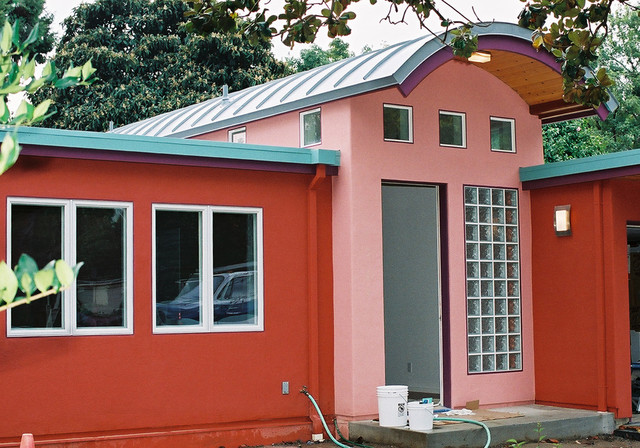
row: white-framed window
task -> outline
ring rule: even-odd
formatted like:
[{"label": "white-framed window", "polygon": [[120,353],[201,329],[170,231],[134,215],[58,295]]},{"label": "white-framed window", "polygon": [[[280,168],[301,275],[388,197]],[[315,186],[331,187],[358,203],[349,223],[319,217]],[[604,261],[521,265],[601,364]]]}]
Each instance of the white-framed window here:
[{"label": "white-framed window", "polygon": [[383,118],[384,140],[387,141],[412,143],[413,141],[412,107],[388,104],[383,104]]},{"label": "white-framed window", "polygon": [[507,152],[516,152],[515,135],[515,119],[506,118],[490,117],[490,135],[491,151]]},{"label": "white-framed window", "polygon": [[321,108],[311,110],[300,113],[300,134],[301,146],[304,147],[319,144],[321,143]]},{"label": "white-framed window", "polygon": [[518,211],[518,190],[512,189],[464,186],[465,207],[467,308],[468,373],[480,373],[522,370],[522,349],[519,244]]},{"label": "white-framed window", "polygon": [[263,261],[262,210],[258,208],[155,204],[153,208],[153,323],[154,333],[174,333],[262,331],[264,327],[263,304]]},{"label": "white-framed window", "polygon": [[243,127],[234,129],[228,131],[228,141],[234,143],[246,143],[247,141],[247,134],[246,127]]},{"label": "white-framed window", "polygon": [[10,265],[15,265],[21,254],[25,253],[34,258],[40,268],[45,266],[50,260],[62,258],[71,265],[84,262],[73,288],[12,309],[7,314],[7,336],[105,335],[133,333],[133,275],[132,271],[133,207],[131,203],[99,201],[22,198],[8,198],[7,258]]},{"label": "white-framed window", "polygon": [[439,142],[441,146],[448,146],[453,147],[466,148],[466,114],[464,113],[445,111],[439,111]]}]

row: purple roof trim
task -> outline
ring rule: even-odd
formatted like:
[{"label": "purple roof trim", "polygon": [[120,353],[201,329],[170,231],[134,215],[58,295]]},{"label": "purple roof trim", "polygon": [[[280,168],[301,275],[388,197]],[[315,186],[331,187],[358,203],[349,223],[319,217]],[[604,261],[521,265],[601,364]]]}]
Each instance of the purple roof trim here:
[{"label": "purple roof trim", "polygon": [[524,190],[531,190],[579,183],[596,181],[635,175],[640,174],[640,165],[631,166],[618,168],[571,175],[562,176],[522,182],[522,186]]},{"label": "purple roof trim", "polygon": [[[553,55],[545,50],[537,51],[532,45],[530,41],[526,41],[516,37],[508,36],[487,35],[478,37],[478,50],[502,50],[520,54],[539,61],[552,69],[558,73],[561,73],[560,66]],[[448,47],[444,47],[428,58],[413,71],[399,86],[400,90],[405,97],[409,95],[414,88],[427,76],[434,70],[448,61],[454,58],[452,50]],[[596,111],[600,119],[605,120],[610,113],[602,103]]]},{"label": "purple roof trim", "polygon": [[449,47],[444,47],[423,62],[399,85],[399,89],[405,97],[409,95],[414,88],[427,76],[433,71],[454,57],[452,51]]},{"label": "purple roof trim", "polygon": [[[146,163],[166,165],[189,166],[264,171],[303,174],[316,174],[316,165],[310,165],[272,162],[248,161],[234,159],[212,158],[206,158],[187,156],[156,155],[113,151],[89,150],[77,148],[63,148],[63,147],[22,144],[21,155],[41,157],[50,157],[70,159],[109,161],[132,163]],[[334,166],[327,166],[327,175],[338,175],[338,169]]]},{"label": "purple roof trim", "polygon": [[[500,36],[491,35],[487,36],[480,36],[478,42],[478,49],[483,50],[503,50],[521,54],[537,60],[541,62],[560,73],[560,68],[553,55],[545,51],[538,52],[533,47],[531,42],[509,36]],[[453,51],[448,47],[444,47],[428,58],[413,71],[399,87],[404,96],[408,96],[411,91],[427,76],[434,70],[448,61],[454,59]]]}]

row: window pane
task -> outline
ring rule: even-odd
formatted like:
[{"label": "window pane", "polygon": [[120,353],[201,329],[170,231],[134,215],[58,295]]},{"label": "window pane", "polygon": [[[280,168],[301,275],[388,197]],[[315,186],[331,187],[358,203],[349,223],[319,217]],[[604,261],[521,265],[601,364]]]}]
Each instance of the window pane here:
[{"label": "window pane", "polygon": [[125,238],[126,210],[121,208],[90,208],[78,207],[76,215],[77,260],[84,263],[77,280],[77,327],[126,327],[125,318],[126,314],[125,283],[126,261]]},{"label": "window pane", "polygon": [[308,113],[302,115],[303,124],[303,146],[315,144],[321,142],[321,121],[320,110]]},{"label": "window pane", "polygon": [[463,135],[464,131],[463,116],[444,113],[441,112],[439,116],[440,142],[441,145],[464,146],[464,139]]},{"label": "window pane", "polygon": [[[63,206],[25,205],[13,204],[11,208],[11,262],[14,266],[23,252],[34,258],[40,268],[44,267],[49,261],[62,258]],[[23,328],[63,328],[63,318],[62,294],[57,294],[40,299],[29,304],[19,306],[11,310],[11,325],[12,329]]]},{"label": "window pane", "polygon": [[179,211],[169,211],[157,210],[156,215],[156,322],[156,326],[175,325],[198,325],[202,322],[201,313],[201,299],[202,295],[200,231],[201,212]]},{"label": "window pane", "polygon": [[514,152],[513,143],[513,137],[512,133],[513,129],[513,121],[509,120],[501,120],[491,119],[490,127],[491,139],[491,149],[496,150]]},{"label": "window pane", "polygon": [[256,260],[257,256],[256,241],[256,216],[252,214],[224,213],[213,213],[213,263],[214,285],[214,323],[219,324],[255,324],[257,320],[257,309]]},{"label": "window pane", "polygon": [[241,130],[237,130],[229,131],[229,137],[230,142],[237,143],[246,143],[246,130],[244,129],[239,129]]},{"label": "window pane", "polygon": [[410,130],[410,109],[406,108],[393,107],[384,105],[383,110],[383,117],[384,139],[388,140],[411,141]]}]

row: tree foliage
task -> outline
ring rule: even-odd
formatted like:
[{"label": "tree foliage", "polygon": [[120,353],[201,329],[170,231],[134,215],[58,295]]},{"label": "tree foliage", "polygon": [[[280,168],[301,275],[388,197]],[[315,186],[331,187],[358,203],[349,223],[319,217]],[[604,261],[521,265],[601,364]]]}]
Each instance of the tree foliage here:
[{"label": "tree foliage", "polygon": [[340,60],[354,56],[353,52],[349,50],[349,44],[340,38],[336,38],[331,41],[327,50],[322,49],[319,45],[314,44],[307,48],[300,51],[300,56],[296,58],[287,58],[286,62],[294,72],[300,72],[331,63]]},{"label": "tree foliage", "polygon": [[37,99],[51,97],[60,111],[42,124],[49,127],[101,131],[107,130],[110,122],[117,126],[140,120],[211,98],[220,94],[224,84],[228,84],[230,90],[238,90],[282,76],[286,72],[285,64],[276,60],[270,50],[270,41],[251,45],[246,38],[231,34],[213,34],[202,36],[187,33],[184,26],[185,4],[180,0],[97,0],[92,3],[82,3],[64,22],[64,33],[53,60],[62,65],[74,64],[90,59],[97,70],[99,81],[88,90],[74,88],[63,91],[46,90],[36,95]]},{"label": "tree foliage", "polygon": [[[614,2],[635,9],[630,0],[519,0],[525,4],[519,18],[519,25],[533,30],[532,44],[538,49],[545,48],[554,54],[562,64],[565,101],[597,106],[608,99],[607,88],[613,83],[604,69],[596,69],[593,77],[585,72],[584,66],[595,63],[597,59],[597,52],[608,32],[608,21]],[[280,36],[285,45],[313,42],[321,29],[326,29],[329,37],[350,35],[349,23],[356,18],[356,14],[349,9],[360,0],[286,0],[282,11],[277,14],[270,13],[268,1],[252,0],[186,0],[191,7],[186,14],[189,19],[188,29],[203,34],[222,31],[241,32],[254,41]],[[448,0],[385,0],[390,5],[385,19],[393,23],[405,22],[407,15],[416,17],[420,25],[434,35],[440,34],[427,25],[427,18],[435,16],[444,30],[442,41],[450,45],[455,56],[468,57],[477,49],[477,37],[473,32],[475,24],[452,6]],[[438,5],[447,5],[458,15],[452,19],[444,15]],[[452,36],[451,42],[446,39],[448,35]],[[369,0],[374,5],[378,0]]]},{"label": "tree foliage", "polygon": [[[92,83],[94,70],[90,62],[78,67],[72,67],[65,71],[63,77],[58,77],[53,63],[47,63],[44,67],[41,76],[36,75],[36,57],[30,54],[32,46],[37,43],[40,36],[38,26],[34,26],[25,40],[20,37],[20,26],[17,21],[12,25],[6,19],[0,33],[0,125],[14,125],[13,131],[4,128],[4,137],[0,146],[0,175],[9,169],[17,160],[20,150],[17,137],[17,126],[36,124],[47,117],[51,101],[47,99],[35,105],[23,98],[16,110],[12,112],[8,106],[8,97],[25,92],[32,94],[47,86],[64,88],[79,84],[87,85]],[[0,311],[24,303],[56,293],[72,284],[81,265],[72,268],[63,260],[54,260],[40,270],[35,261],[24,253],[13,270],[4,261],[0,261]],[[14,300],[20,289],[25,295],[24,299]]]},{"label": "tree foliage", "polygon": [[611,16],[609,38],[603,43],[600,58],[602,63],[616,80],[616,84],[611,88],[614,95],[620,102],[619,108],[603,122],[597,118],[588,118],[571,122],[561,123],[545,126],[543,130],[546,161],[556,161],[579,157],[640,148],[640,16],[628,10],[622,10]]},{"label": "tree foliage", "polygon": [[19,33],[19,37],[24,42],[37,24],[38,30],[37,39],[30,45],[29,50],[31,56],[35,57],[37,63],[42,64],[46,61],[46,55],[53,50],[55,42],[55,37],[51,29],[51,25],[54,19],[53,15],[44,10],[44,6],[45,0],[0,0],[0,17],[6,18],[12,24],[18,23]]}]

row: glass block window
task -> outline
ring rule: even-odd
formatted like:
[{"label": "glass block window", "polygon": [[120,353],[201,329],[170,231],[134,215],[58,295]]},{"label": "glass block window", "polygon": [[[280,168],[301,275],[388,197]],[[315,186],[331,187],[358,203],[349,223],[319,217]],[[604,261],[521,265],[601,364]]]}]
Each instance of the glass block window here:
[{"label": "glass block window", "polygon": [[479,373],[522,370],[520,294],[519,235],[518,222],[518,190],[467,186],[464,190],[465,204],[467,307],[468,373]]}]

